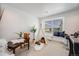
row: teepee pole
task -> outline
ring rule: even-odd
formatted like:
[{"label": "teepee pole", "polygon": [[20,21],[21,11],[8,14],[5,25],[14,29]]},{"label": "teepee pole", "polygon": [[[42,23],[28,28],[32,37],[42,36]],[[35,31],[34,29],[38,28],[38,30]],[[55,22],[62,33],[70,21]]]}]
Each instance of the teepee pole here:
[{"label": "teepee pole", "polygon": [[1,20],[4,12],[4,8],[3,11],[1,8],[0,11],[0,20]]}]

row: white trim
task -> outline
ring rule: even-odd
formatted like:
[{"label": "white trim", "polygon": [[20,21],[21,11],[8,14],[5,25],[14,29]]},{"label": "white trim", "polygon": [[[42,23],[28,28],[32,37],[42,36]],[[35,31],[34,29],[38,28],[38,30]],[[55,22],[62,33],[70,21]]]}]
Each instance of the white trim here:
[{"label": "white trim", "polygon": [[62,31],[63,30],[64,32],[64,17],[62,16],[63,17],[58,17],[47,19],[42,20],[41,24],[42,22],[42,28],[45,28],[45,21],[55,20],[58,19],[62,19],[63,23]]}]

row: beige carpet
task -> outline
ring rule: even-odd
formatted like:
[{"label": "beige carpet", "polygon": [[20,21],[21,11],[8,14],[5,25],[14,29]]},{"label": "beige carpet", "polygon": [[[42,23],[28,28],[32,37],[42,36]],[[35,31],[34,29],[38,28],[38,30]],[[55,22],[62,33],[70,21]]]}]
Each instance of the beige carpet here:
[{"label": "beige carpet", "polygon": [[48,44],[43,47],[40,51],[37,51],[35,50],[33,45],[31,45],[29,50],[28,51],[27,47],[25,47],[21,49],[16,49],[16,56],[68,56],[69,51],[67,49],[66,51],[66,46],[63,44],[59,42],[53,41],[48,41]]}]

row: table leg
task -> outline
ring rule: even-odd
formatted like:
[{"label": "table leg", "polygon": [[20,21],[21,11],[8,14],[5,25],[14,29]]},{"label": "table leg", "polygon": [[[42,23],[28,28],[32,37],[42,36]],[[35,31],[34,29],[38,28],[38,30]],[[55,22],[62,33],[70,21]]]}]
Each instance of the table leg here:
[{"label": "table leg", "polygon": [[20,44],[20,48],[22,48],[22,44]]},{"label": "table leg", "polygon": [[13,54],[15,54],[15,49],[13,49]]}]

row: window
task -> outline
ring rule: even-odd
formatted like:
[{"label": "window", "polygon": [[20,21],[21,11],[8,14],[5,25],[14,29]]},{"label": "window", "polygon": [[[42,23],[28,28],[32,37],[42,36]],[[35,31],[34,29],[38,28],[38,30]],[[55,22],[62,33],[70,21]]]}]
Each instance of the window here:
[{"label": "window", "polygon": [[63,25],[63,18],[58,18],[56,19],[45,21],[45,31],[48,32],[53,32],[51,31],[55,32],[58,31],[62,31]]}]

